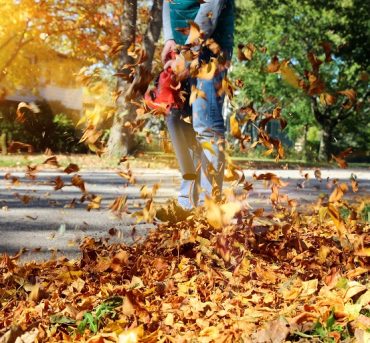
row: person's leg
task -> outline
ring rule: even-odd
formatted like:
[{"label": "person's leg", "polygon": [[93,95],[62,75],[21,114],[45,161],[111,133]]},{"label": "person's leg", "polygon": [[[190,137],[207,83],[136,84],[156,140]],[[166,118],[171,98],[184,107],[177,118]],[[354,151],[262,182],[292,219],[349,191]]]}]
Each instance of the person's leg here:
[{"label": "person's leg", "polygon": [[197,176],[197,169],[199,161],[199,153],[198,144],[196,139],[194,130],[191,124],[184,121],[181,117],[181,111],[173,110],[167,117],[167,125],[172,144],[179,166],[182,177],[178,199],[179,204],[185,209],[192,209],[197,205],[198,197],[198,190],[197,183],[199,179]]},{"label": "person's leg", "polygon": [[221,73],[210,80],[196,79],[196,87],[206,93],[206,99],[199,97],[193,102],[193,126],[197,135],[196,137],[202,150],[201,161],[202,159],[200,182],[201,193],[199,196],[199,204],[203,203],[206,195],[213,196],[218,200],[221,195],[225,162],[225,156],[224,152],[225,142],[225,127],[222,112],[224,96],[218,96],[217,91],[225,73]]}]

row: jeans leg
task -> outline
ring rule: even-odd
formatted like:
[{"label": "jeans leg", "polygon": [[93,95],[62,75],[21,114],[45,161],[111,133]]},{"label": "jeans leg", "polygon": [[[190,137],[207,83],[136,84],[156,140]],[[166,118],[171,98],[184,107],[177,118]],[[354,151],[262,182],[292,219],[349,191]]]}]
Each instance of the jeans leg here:
[{"label": "jeans leg", "polygon": [[225,73],[221,73],[210,80],[196,79],[196,87],[205,92],[206,99],[199,97],[193,102],[193,127],[197,135],[197,139],[202,149],[201,160],[201,166],[200,187],[202,192],[199,197],[200,205],[204,200],[205,196],[212,196],[219,200],[221,195],[225,161],[224,147],[225,127],[222,113],[224,96],[217,96],[217,90],[222,79]]},{"label": "jeans leg", "polygon": [[172,143],[182,176],[180,191],[178,199],[179,203],[183,208],[188,209],[194,208],[197,204],[198,198],[198,189],[197,185],[198,181],[197,172],[197,167],[199,163],[199,153],[198,144],[195,136],[195,132],[191,124],[184,121],[181,117],[181,113],[177,111],[172,111],[167,117],[167,124]]},{"label": "jeans leg", "polygon": [[[199,195],[200,171],[195,179],[193,180],[187,180],[183,179],[181,180],[180,189],[179,193],[178,200],[179,205],[185,209],[192,209],[196,207],[198,205]],[[199,160],[198,156],[196,158],[195,156],[194,161],[196,164]]]},{"label": "jeans leg", "polygon": [[174,151],[178,161],[180,171],[184,179],[188,180],[192,180],[196,178],[196,173],[192,154],[193,146],[197,144],[194,131],[191,124],[188,123],[181,119],[181,113],[174,110],[167,117],[167,125],[169,133],[172,143]]}]

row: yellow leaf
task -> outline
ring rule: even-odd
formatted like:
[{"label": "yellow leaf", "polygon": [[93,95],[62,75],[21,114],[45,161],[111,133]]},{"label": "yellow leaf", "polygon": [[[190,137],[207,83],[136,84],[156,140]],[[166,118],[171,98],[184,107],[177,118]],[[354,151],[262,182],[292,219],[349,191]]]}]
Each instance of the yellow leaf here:
[{"label": "yellow leaf", "polygon": [[189,35],[187,39],[187,42],[190,44],[194,43],[196,40],[200,38],[200,34],[201,34],[199,26],[193,21],[191,21],[189,22],[190,26],[190,30]]},{"label": "yellow leaf", "polygon": [[230,118],[230,131],[233,137],[234,136],[236,138],[240,138],[241,136],[241,132],[238,121],[236,118],[236,114],[233,114]]},{"label": "yellow leaf", "polygon": [[173,326],[174,322],[174,317],[173,313],[168,313],[163,323],[166,325],[171,326]]},{"label": "yellow leaf", "polygon": [[144,333],[144,329],[142,325],[139,326],[139,327],[132,329],[127,330],[119,334],[118,339],[118,343],[137,343],[143,337]]},{"label": "yellow leaf", "polygon": [[202,141],[201,146],[202,148],[209,151],[210,151],[214,156],[215,152],[213,148],[211,143],[207,141],[203,142]]},{"label": "yellow leaf", "polygon": [[205,202],[206,214],[206,218],[209,224],[215,228],[218,229],[222,227],[222,214],[219,205],[215,203],[212,199],[208,198],[206,198]]},{"label": "yellow leaf", "polygon": [[297,88],[299,88],[299,78],[295,72],[290,66],[289,68],[289,61],[283,61],[280,66],[280,72],[284,80],[294,87]]},{"label": "yellow leaf", "polygon": [[191,94],[189,100],[189,104],[192,105],[197,98],[200,97],[206,100],[207,99],[206,95],[204,91],[197,88],[193,85],[192,84],[191,90]]},{"label": "yellow leaf", "polygon": [[200,331],[199,335],[205,337],[203,336],[207,337],[212,340],[216,340],[220,335],[219,329],[217,327],[213,326],[209,326]]},{"label": "yellow leaf", "polygon": [[91,200],[87,206],[87,210],[89,211],[93,209],[99,209],[100,207],[101,202],[102,198],[101,196],[94,196],[92,200]]},{"label": "yellow leaf", "polygon": [[313,279],[308,281],[302,282],[302,289],[300,295],[301,297],[308,296],[314,294],[317,290],[318,285],[318,281],[317,279]]},{"label": "yellow leaf", "polygon": [[239,202],[230,202],[225,204],[219,205],[211,198],[206,198],[205,202],[206,214],[206,218],[209,224],[215,228],[219,229],[229,224],[233,218],[236,213],[241,210],[241,206]]},{"label": "yellow leaf", "polygon": [[327,92],[320,94],[320,101],[322,104],[327,106],[334,105],[336,101],[336,97],[329,93],[325,93]]},{"label": "yellow leaf", "polygon": [[212,56],[209,63],[203,63],[199,69],[198,71],[197,78],[202,79],[209,80],[213,79],[214,76],[217,68],[217,60],[213,57]]},{"label": "yellow leaf", "polygon": [[321,246],[318,253],[320,263],[324,264],[324,263],[326,260],[327,256],[330,252],[330,248],[326,246]]},{"label": "yellow leaf", "polygon": [[145,286],[143,282],[140,277],[134,276],[133,276],[131,281],[129,285],[126,287],[129,289],[137,289],[144,288]]},{"label": "yellow leaf", "polygon": [[40,285],[38,284],[34,284],[36,285],[33,285],[30,293],[28,299],[31,301],[37,302],[39,300],[40,290]]},{"label": "yellow leaf", "polygon": [[183,55],[181,54],[177,54],[176,57],[174,65],[173,71],[176,75],[180,75],[181,74],[185,71],[186,67],[186,61]]}]

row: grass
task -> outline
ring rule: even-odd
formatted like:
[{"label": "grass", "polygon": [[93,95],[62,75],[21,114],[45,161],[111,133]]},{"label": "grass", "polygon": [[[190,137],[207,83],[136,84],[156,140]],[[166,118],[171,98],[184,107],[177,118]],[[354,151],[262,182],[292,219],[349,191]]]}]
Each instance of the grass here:
[{"label": "grass", "polygon": [[[244,168],[280,168],[287,164],[291,168],[305,167],[308,168],[312,167],[325,168],[337,168],[337,165],[333,163],[315,162],[310,162],[293,159],[288,159],[277,162],[268,158],[244,157],[236,156],[231,159],[237,164]],[[75,163],[82,169],[116,169],[119,165],[119,158],[99,157],[94,154],[77,154],[75,155],[56,155],[59,163],[64,169],[69,163]],[[159,168],[177,168],[177,163],[174,154],[159,152],[143,152],[134,157],[129,157],[128,161],[132,167]],[[7,169],[23,169],[28,165],[42,164],[48,156],[41,154],[10,154],[8,155],[0,155],[0,168]],[[349,163],[349,168],[370,168],[370,163]]]},{"label": "grass", "polygon": [[[77,155],[56,155],[56,156],[61,168],[65,168],[68,164],[73,163],[78,165],[80,169],[113,169],[119,166],[119,158],[101,157],[93,154]],[[23,170],[28,165],[40,165],[49,157],[42,154],[26,155],[21,155],[12,155],[0,156],[0,168],[7,169],[18,169]],[[150,167],[150,163],[153,163],[152,167],[164,167],[166,161],[157,161],[156,156],[150,157],[138,157],[140,158],[129,157],[128,160],[131,166],[144,167]]]}]

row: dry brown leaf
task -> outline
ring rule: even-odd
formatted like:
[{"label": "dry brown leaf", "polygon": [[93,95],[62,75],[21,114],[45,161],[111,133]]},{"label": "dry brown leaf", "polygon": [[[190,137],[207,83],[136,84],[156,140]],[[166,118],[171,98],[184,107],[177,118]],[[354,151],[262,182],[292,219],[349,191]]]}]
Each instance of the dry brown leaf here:
[{"label": "dry brown leaf", "polygon": [[357,95],[354,89],[347,89],[345,90],[336,92],[339,94],[343,95],[347,97],[347,101],[342,105],[344,107],[342,108],[348,109],[352,108],[356,102]]},{"label": "dry brown leaf", "polygon": [[73,176],[71,180],[73,186],[77,187],[78,188],[83,192],[85,193],[86,189],[85,190],[85,185],[84,181],[80,175],[77,174]]},{"label": "dry brown leaf", "polygon": [[278,57],[276,56],[274,56],[271,60],[270,64],[267,67],[267,72],[271,73],[275,73],[279,71],[280,67],[280,63]]},{"label": "dry brown leaf", "polygon": [[45,164],[53,166],[58,167],[60,166],[57,160],[56,156],[52,156],[48,158],[41,164]]},{"label": "dry brown leaf", "polygon": [[80,170],[78,165],[76,164],[70,163],[64,170],[65,173],[70,174],[76,172],[78,172]]},{"label": "dry brown leaf", "polygon": [[55,181],[53,181],[55,185],[54,186],[54,190],[58,190],[63,188],[65,184],[64,183],[61,177],[59,176],[58,176],[53,180]]}]

